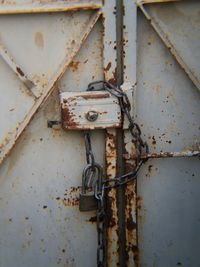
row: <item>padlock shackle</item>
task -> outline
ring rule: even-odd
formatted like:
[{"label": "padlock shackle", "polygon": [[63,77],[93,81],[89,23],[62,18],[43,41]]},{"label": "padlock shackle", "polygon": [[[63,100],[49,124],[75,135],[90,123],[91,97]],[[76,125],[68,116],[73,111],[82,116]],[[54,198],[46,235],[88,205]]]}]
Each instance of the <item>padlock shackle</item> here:
[{"label": "padlock shackle", "polygon": [[102,180],[102,168],[98,163],[94,163],[92,164],[87,164],[83,170],[82,175],[82,191],[81,189],[82,194],[85,194],[86,192],[86,179],[89,171],[95,172],[95,176],[94,177],[96,176],[96,170],[97,172],[97,179],[95,183],[94,184],[93,189],[95,193],[97,185],[99,189],[100,184],[101,186]]}]

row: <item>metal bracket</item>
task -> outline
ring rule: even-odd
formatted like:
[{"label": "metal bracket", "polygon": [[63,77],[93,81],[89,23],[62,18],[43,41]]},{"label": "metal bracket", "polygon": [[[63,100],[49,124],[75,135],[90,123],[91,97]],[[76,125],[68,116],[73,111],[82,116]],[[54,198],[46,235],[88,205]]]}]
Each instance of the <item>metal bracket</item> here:
[{"label": "metal bracket", "polygon": [[[130,82],[126,82],[122,84],[121,87],[122,91],[125,93],[126,93],[127,96],[131,105],[131,116],[133,116],[133,100],[134,88]],[[123,127],[124,130],[129,128],[129,122],[127,118],[125,117],[124,116]]]},{"label": "metal bracket", "polygon": [[61,117],[62,125],[63,129],[68,130],[85,130],[113,128],[117,128],[121,127],[121,110],[117,99],[108,92],[104,91],[89,91],[87,92],[69,92],[61,93],[60,97],[61,101]]}]

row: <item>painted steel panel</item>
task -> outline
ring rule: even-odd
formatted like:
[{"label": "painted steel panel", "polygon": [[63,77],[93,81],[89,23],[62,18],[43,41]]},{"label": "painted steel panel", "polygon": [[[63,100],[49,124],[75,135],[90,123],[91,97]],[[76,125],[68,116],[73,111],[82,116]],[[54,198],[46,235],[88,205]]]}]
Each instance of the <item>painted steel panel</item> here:
[{"label": "painted steel panel", "polygon": [[[159,159],[149,160],[142,169],[138,177],[138,225],[139,247],[140,254],[139,258],[140,266],[160,266],[164,267],[175,266],[200,266],[199,256],[200,236],[200,213],[198,207],[200,199],[200,166],[198,158],[174,159]],[[200,142],[200,94],[195,86],[157,34],[143,14],[139,12],[138,23],[137,77],[138,81],[136,96],[136,110],[137,120],[141,126],[144,138],[149,142],[150,152],[195,150],[199,150]],[[180,45],[183,35],[176,35],[177,26],[171,29],[171,35],[175,35],[178,40],[175,48],[185,50],[187,45],[187,51],[184,55],[187,56],[187,52],[193,49],[193,56],[189,59],[195,64],[198,51],[192,48],[200,44],[195,31],[190,33],[190,41]],[[179,3],[180,7],[178,10],[184,9],[187,14],[187,18],[191,16],[191,21],[187,19],[188,26],[187,30],[192,27],[190,23],[193,19],[192,11],[194,7],[192,4],[186,6]],[[151,6],[151,12],[156,13],[164,10],[169,11],[171,4],[166,4],[161,7]],[[183,18],[183,14],[178,13],[170,19],[170,25]],[[180,33],[184,27],[184,23],[178,25]],[[200,5],[195,3],[195,9],[200,10]],[[192,39],[195,43],[191,47]]]},{"label": "painted steel panel", "polygon": [[[138,7],[132,1],[124,0],[124,60],[117,58],[121,54],[115,47],[119,42],[115,29],[116,25],[116,1],[106,1],[100,11],[102,1],[45,1],[0,1],[0,104],[1,119],[0,140],[0,159],[2,163],[0,169],[0,267],[27,267],[84,266],[91,267],[96,266],[96,248],[97,240],[95,212],[80,213],[78,209],[82,170],[85,165],[84,137],[82,131],[65,131],[61,128],[53,129],[47,128],[47,120],[61,120],[59,93],[74,92],[84,92],[90,82],[104,79],[114,84],[117,82],[118,61],[124,63],[123,79],[134,87],[133,101],[134,115],[142,131],[144,140],[148,141],[151,153],[180,152],[187,150],[199,151],[200,147],[200,96],[197,89],[199,77],[199,45],[200,35],[198,25],[199,20],[200,4],[194,1],[176,3],[172,0],[144,1],[137,1]],[[167,267],[176,266],[200,266],[198,251],[200,244],[200,214],[198,208],[200,197],[200,166],[198,158],[169,159],[153,159],[146,162],[138,176],[137,183],[131,184],[126,188],[125,197],[126,257],[127,266]],[[92,142],[96,161],[104,167],[107,177],[114,177],[117,172],[117,131],[112,129],[105,131],[93,131]],[[107,195],[107,208],[109,220],[107,230],[107,267],[119,265],[122,252],[119,233],[119,213],[116,190],[112,189]],[[134,151],[129,134],[125,131],[125,151],[130,153],[125,166],[127,170],[134,168]],[[87,8],[87,11],[74,11]],[[42,12],[46,14],[29,14]],[[103,13],[103,19],[99,19]]]},{"label": "painted steel panel", "polygon": [[200,90],[200,81],[199,68],[200,56],[198,52],[196,52],[200,49],[199,38],[200,33],[199,26],[199,5],[198,1],[184,1],[181,3],[159,4],[152,6],[151,5],[145,6],[146,14],[151,19],[151,23],[170,50],[187,74],[197,87],[198,90]]},{"label": "painted steel panel", "polygon": [[[35,266],[43,267],[48,266],[96,266],[96,237],[95,212],[80,213],[78,207],[78,201],[80,190],[82,169],[85,164],[84,138],[82,132],[66,132],[60,129],[47,129],[47,119],[60,119],[59,91],[68,90],[68,86],[78,91],[86,90],[87,84],[93,80],[102,79],[103,72],[102,61],[102,25],[100,20],[95,26],[88,39],[83,45],[80,52],[69,67],[69,72],[64,75],[62,81],[35,116],[31,123],[23,133],[9,157],[2,164],[0,170],[0,208],[1,212],[0,221],[0,267],[11,267],[15,265],[20,267]],[[104,135],[101,131],[96,133],[93,137],[95,157],[104,166]],[[79,18],[77,23],[88,16],[88,12],[81,12],[73,15]],[[55,15],[41,16],[42,24],[48,24],[48,18]],[[5,81],[14,83],[18,78],[13,74]],[[16,96],[21,94],[17,86],[10,87]],[[69,34],[69,41],[71,33],[70,29],[71,25],[66,24],[65,32]],[[63,33],[58,28],[56,39],[63,38]],[[63,14],[58,14],[54,16],[55,20],[63,19]],[[71,14],[65,14],[66,20],[71,19]],[[46,62],[42,61],[40,66],[48,64],[48,56]],[[21,102],[21,106],[25,107],[26,100]],[[35,20],[41,20],[38,15]],[[25,62],[29,58],[23,57]],[[7,97],[7,91],[3,92]],[[16,41],[17,46],[20,40]],[[48,67],[53,69],[53,65]]]}]

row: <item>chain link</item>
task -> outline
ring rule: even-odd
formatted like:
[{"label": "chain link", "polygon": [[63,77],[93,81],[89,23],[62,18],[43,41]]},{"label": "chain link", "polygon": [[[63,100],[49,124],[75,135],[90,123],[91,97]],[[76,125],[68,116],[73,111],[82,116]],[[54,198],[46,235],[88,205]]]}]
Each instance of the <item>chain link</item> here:
[{"label": "chain link", "polygon": [[98,244],[97,249],[97,267],[105,267],[105,241],[104,234],[105,236],[106,215],[104,207],[104,191],[112,188],[116,188],[126,184],[134,180],[136,177],[144,161],[140,156],[144,153],[149,153],[148,144],[142,140],[140,127],[133,119],[130,112],[131,108],[130,102],[125,92],[123,92],[121,88],[116,87],[109,83],[104,81],[98,81],[89,84],[87,90],[88,91],[100,91],[104,90],[107,91],[118,99],[121,108],[121,112],[127,117],[129,124],[128,128],[131,134],[132,138],[132,142],[134,143],[136,150],[136,167],[133,171],[118,177],[113,178],[109,179],[102,179],[102,172],[101,175],[101,179],[94,179],[96,176],[95,170],[96,170],[95,166],[97,165],[92,149],[91,142],[91,135],[90,131],[85,131],[85,141],[86,155],[87,165],[90,165],[86,181],[86,186],[91,186],[91,181],[95,182],[94,191],[95,197],[98,203],[97,218],[97,230],[98,236],[97,240]]},{"label": "chain link", "polygon": [[[93,154],[91,143],[91,133],[87,131],[86,130],[84,134],[85,140],[86,156],[87,166],[86,164],[87,172],[85,178],[85,183],[81,186],[85,186],[85,188],[89,188],[90,186],[95,184],[94,189],[95,198],[97,199],[97,217],[96,221],[97,233],[98,234],[97,239],[97,266],[100,267],[104,267],[105,259],[105,241],[104,237],[105,233],[105,226],[106,216],[104,208],[104,185],[102,179],[102,167],[98,164],[95,161],[94,152]],[[100,176],[95,180],[97,167],[98,165],[98,170],[100,170]]]},{"label": "chain link", "polygon": [[95,193],[95,196],[98,202],[97,218],[96,222],[97,230],[97,267],[104,267],[105,259],[105,237],[104,239],[105,232],[105,228],[106,216],[104,206],[104,185],[99,186],[101,187],[97,187],[97,189]]},{"label": "chain link", "polygon": [[131,105],[127,95],[125,92],[123,92],[121,88],[116,87],[109,83],[105,81],[95,81],[97,82],[93,82],[88,85],[87,91],[98,91],[103,90],[107,91],[118,99],[121,109],[122,113],[126,115],[127,118],[129,123],[128,128],[131,134],[132,138],[132,142],[134,143],[136,150],[136,167],[134,171],[126,174],[122,176],[113,178],[111,179],[104,180],[105,188],[105,189],[109,189],[114,187],[118,187],[127,183],[135,179],[140,168],[144,162],[144,159],[140,158],[143,153],[147,153],[148,155],[149,151],[148,144],[142,140],[141,135],[141,131],[139,126],[134,120],[131,115]]}]

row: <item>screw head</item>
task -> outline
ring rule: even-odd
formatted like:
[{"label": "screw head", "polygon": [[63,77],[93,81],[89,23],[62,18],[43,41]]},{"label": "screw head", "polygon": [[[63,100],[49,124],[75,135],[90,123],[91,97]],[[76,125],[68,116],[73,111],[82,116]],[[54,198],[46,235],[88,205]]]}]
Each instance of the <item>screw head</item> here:
[{"label": "screw head", "polygon": [[89,111],[86,113],[86,119],[91,122],[93,122],[97,120],[98,116],[98,112],[97,112],[93,110]]}]

